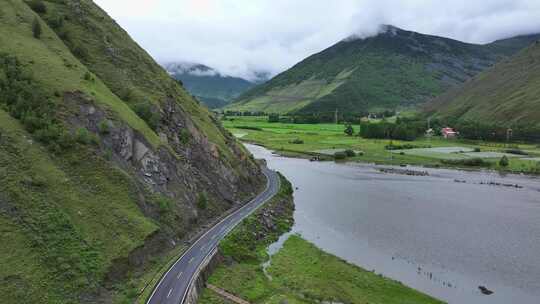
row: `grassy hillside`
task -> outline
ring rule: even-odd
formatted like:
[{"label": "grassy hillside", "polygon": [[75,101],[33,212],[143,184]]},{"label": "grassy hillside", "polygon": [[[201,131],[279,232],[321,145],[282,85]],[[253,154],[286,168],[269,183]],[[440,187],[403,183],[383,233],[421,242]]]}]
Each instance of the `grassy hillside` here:
[{"label": "grassy hillside", "polygon": [[204,224],[220,215],[235,203],[257,192],[263,181],[257,165],[216,120],[145,53],[119,26],[91,1],[34,1],[6,0],[0,2],[0,220],[1,232],[0,261],[0,303],[60,303],[133,302],[144,285],[149,269],[155,269],[160,256],[166,256]]},{"label": "grassy hillside", "polygon": [[510,59],[504,61],[465,84],[464,86],[445,94],[437,99],[429,106],[428,111],[434,113],[434,116],[447,120],[471,120],[496,123],[502,126],[510,127],[520,125],[540,126],[540,43],[537,42]]},{"label": "grassy hillside", "polygon": [[508,41],[499,41],[491,45],[479,45],[469,44],[441,37],[431,36],[403,30],[390,26],[385,26],[380,34],[364,39],[346,39],[327,49],[306,59],[268,82],[249,91],[240,97],[237,102],[225,108],[229,110],[277,112],[275,113],[314,113],[325,114],[332,113],[337,109],[343,113],[361,113],[408,108],[414,106],[442,93],[453,86],[463,83],[471,77],[491,66],[500,59],[528,45],[532,39],[528,36],[519,37]]}]

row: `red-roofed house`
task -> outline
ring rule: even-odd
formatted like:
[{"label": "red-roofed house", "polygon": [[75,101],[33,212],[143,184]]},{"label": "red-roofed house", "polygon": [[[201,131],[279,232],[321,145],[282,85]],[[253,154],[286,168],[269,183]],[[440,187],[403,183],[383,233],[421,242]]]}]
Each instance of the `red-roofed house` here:
[{"label": "red-roofed house", "polygon": [[453,128],[446,127],[441,130],[441,133],[445,139],[449,139],[456,138],[458,134]]}]

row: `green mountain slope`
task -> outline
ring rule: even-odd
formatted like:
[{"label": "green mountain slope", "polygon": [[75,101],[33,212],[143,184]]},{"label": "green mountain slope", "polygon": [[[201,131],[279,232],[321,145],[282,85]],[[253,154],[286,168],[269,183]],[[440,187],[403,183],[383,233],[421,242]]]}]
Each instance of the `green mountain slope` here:
[{"label": "green mountain slope", "polygon": [[201,64],[185,63],[171,63],[164,65],[165,69],[176,79],[181,81],[186,89],[200,100],[211,109],[223,107],[230,103],[234,99],[254,86],[256,84],[241,78],[221,75],[220,73],[209,67]]},{"label": "green mountain slope", "polygon": [[519,125],[540,127],[540,42],[536,42],[510,59],[500,63],[476,77],[462,86],[439,97],[427,106],[427,111],[444,120],[468,120],[483,123],[496,124],[503,127],[514,127]]},{"label": "green mountain slope", "polygon": [[2,0],[0,4],[0,230],[0,303],[132,303],[145,283],[144,278],[158,256],[167,254],[198,229],[259,189],[264,182],[258,166],[228,132],[147,54],[104,12],[90,0],[42,1]]},{"label": "green mountain slope", "polygon": [[391,26],[383,26],[381,34],[365,39],[346,39],[327,49],[306,59],[268,82],[249,91],[226,109],[289,113],[332,113],[337,109],[342,113],[364,113],[371,111],[392,110],[414,106],[442,93],[454,86],[464,82],[481,71],[491,66],[501,58],[528,45],[531,41],[529,37],[521,37],[511,41],[499,41],[493,45],[477,45],[464,43],[459,41],[402,30]]}]

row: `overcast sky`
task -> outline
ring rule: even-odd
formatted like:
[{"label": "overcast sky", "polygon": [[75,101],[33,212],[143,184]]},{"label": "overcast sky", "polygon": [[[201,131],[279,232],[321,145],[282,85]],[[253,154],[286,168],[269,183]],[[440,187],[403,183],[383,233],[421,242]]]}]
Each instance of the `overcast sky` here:
[{"label": "overcast sky", "polygon": [[364,36],[375,33],[380,24],[390,24],[409,30],[448,37],[474,43],[484,43],[514,35],[540,32],[540,0],[330,0],[94,0],[122,26],[159,62],[178,61],[188,61],[206,64],[226,74],[247,77],[255,70],[267,71],[275,74],[288,68],[308,56],[324,49],[352,34]]}]

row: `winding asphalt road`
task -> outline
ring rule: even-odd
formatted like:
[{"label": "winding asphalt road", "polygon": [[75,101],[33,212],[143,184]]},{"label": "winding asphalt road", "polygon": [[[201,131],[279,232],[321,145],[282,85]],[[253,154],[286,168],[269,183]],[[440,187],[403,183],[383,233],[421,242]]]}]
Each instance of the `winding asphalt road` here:
[{"label": "winding asphalt road", "polygon": [[263,172],[267,179],[267,185],[266,189],[251,201],[227,217],[211,228],[197,240],[192,245],[175,263],[161,279],[153,291],[146,304],[182,304],[184,301],[191,282],[199,267],[209,253],[216,248],[220,240],[245,218],[270,199],[279,191],[280,183],[277,173],[264,167]]}]

